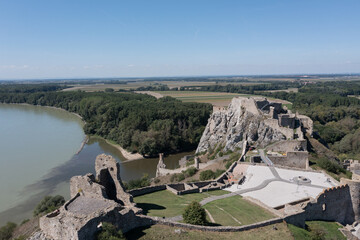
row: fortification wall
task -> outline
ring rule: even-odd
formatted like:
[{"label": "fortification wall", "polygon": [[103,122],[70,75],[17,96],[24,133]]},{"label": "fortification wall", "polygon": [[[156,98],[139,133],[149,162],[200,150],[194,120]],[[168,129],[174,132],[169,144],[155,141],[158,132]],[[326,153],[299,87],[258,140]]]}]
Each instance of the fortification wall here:
[{"label": "fortification wall", "polygon": [[280,152],[296,151],[301,150],[307,150],[307,144],[306,140],[287,140],[283,141],[280,141],[274,144],[273,144],[266,148],[267,151]]},{"label": "fortification wall", "polygon": [[292,152],[287,152],[287,155],[285,156],[274,156],[268,155],[269,159],[276,165],[299,168],[306,169],[309,167],[308,156],[308,152],[302,151],[296,151]]},{"label": "fortification wall", "polygon": [[265,124],[274,129],[282,133],[288,139],[293,139],[294,137],[294,130],[289,128],[284,127],[280,127],[277,119],[265,119],[264,122]]},{"label": "fortification wall", "polygon": [[348,224],[352,224],[354,221],[354,213],[351,200],[350,189],[348,185],[341,185],[336,187],[325,189],[315,200],[310,202],[304,207],[305,213],[305,220],[315,220],[336,221],[344,225]]},{"label": "fortification wall", "polygon": [[352,206],[353,211],[354,215],[354,220],[356,221],[360,221],[360,181],[358,180],[352,179],[354,180],[346,179],[342,178],[340,181],[341,184],[347,184],[349,187],[350,195]]},{"label": "fortification wall", "polygon": [[285,115],[280,115],[278,116],[279,120],[279,125],[282,127],[288,127],[292,129],[296,128],[295,127],[295,114],[283,114]]},{"label": "fortification wall", "polygon": [[180,227],[191,230],[209,231],[214,232],[237,232],[249,230],[274,224],[283,222],[283,218],[275,218],[260,222],[248,225],[240,226],[209,226],[193,225],[184,223],[176,222],[171,221],[157,217],[143,216],[141,217],[146,218],[147,218],[151,220],[153,224],[159,224],[174,227]]}]

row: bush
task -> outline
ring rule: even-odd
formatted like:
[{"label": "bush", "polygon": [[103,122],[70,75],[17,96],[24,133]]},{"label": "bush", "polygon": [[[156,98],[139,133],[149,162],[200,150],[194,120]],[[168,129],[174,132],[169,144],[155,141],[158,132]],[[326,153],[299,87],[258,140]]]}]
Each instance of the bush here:
[{"label": "bush", "polygon": [[219,176],[225,172],[225,170],[219,169],[217,169],[215,173],[213,174],[215,174],[215,178],[219,177]]},{"label": "bush", "polygon": [[6,225],[0,228],[0,240],[7,240],[11,238],[12,236],[12,234],[15,229],[17,225],[14,223],[10,222],[9,221]]},{"label": "bush", "polygon": [[115,226],[109,223],[105,222],[102,225],[102,230],[96,234],[95,239],[98,240],[121,240],[125,239],[125,238],[120,230],[117,230]]},{"label": "bush", "polygon": [[211,170],[206,170],[200,173],[200,180],[203,181],[211,179],[214,179],[215,177],[215,173]]},{"label": "bush", "polygon": [[206,214],[205,210],[198,202],[194,201],[188,205],[184,210],[183,215],[184,222],[189,224],[200,225],[205,225],[206,223]]},{"label": "bush", "polygon": [[322,168],[330,172],[337,174],[343,172],[341,173],[345,173],[345,169],[344,169],[337,163],[326,158],[321,158],[317,160],[317,164]]},{"label": "bush", "polygon": [[34,216],[37,216],[42,213],[46,213],[44,214],[51,212],[55,210],[61,206],[65,203],[65,200],[63,196],[57,195],[53,197],[51,196],[45,196],[41,201],[36,207],[33,213]]},{"label": "bush", "polygon": [[185,178],[185,177],[184,173],[180,173],[178,174],[173,174],[170,179],[171,182],[175,182],[173,181],[179,182],[184,180]]},{"label": "bush", "polygon": [[131,190],[133,189],[145,187],[150,185],[150,180],[148,176],[148,174],[144,174],[140,179],[132,180],[131,179],[128,183],[124,183],[124,186],[126,190]]},{"label": "bush", "polygon": [[189,177],[190,177],[196,174],[197,170],[195,167],[191,167],[189,168],[184,171],[183,172],[186,178]]}]

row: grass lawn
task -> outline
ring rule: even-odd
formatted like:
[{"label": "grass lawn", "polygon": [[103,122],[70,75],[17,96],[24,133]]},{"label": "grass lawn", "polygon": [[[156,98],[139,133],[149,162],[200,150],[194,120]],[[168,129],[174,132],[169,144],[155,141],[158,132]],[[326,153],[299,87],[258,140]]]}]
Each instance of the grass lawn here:
[{"label": "grass lawn", "polygon": [[275,217],[273,214],[259,206],[252,203],[244,199],[240,196],[235,196],[223,199],[214,201],[209,203],[204,206],[210,213],[214,219],[216,223],[225,226],[237,226],[250,224],[270,219]]},{"label": "grass lawn", "polygon": [[315,221],[308,221],[307,223],[306,221],[307,229],[303,229],[290,224],[288,226],[289,230],[291,231],[293,235],[295,240],[299,240],[314,239],[315,237],[319,237],[323,236],[323,238],[317,238],[315,239],[341,240],[346,240],[346,238],[338,229],[342,227],[342,226],[335,222]]},{"label": "grass lawn", "polygon": [[[143,240],[152,239],[161,239],[184,240],[188,240],[192,239],[201,240],[236,240],[246,240],[250,239],[259,240],[271,239],[284,240],[293,239],[291,233],[287,227],[285,223],[280,223],[272,225],[251,230],[239,232],[229,232],[225,233],[217,232],[204,232],[195,230],[181,229],[181,228],[158,225],[154,225],[150,227],[146,228],[141,228],[135,229],[125,234],[125,235],[128,240],[139,239]],[[182,231],[180,233],[176,233],[175,230],[180,230]],[[277,230],[273,228],[275,226]]]},{"label": "grass lawn", "polygon": [[136,197],[134,197],[134,201],[136,202],[138,207],[142,208],[145,214],[150,216],[167,217],[171,217],[181,215],[183,210],[187,205],[193,201],[199,201],[212,195],[221,195],[229,193],[229,192],[221,190],[211,191],[204,193],[197,193],[181,195],[176,195],[166,190],[162,190],[164,191],[160,191],[144,195]]}]

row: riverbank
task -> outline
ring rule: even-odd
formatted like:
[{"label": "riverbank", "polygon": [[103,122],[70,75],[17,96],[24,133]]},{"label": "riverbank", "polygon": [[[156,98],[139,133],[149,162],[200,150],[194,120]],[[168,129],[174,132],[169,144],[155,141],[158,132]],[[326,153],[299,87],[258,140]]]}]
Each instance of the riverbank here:
[{"label": "riverbank", "polygon": [[122,155],[126,160],[126,162],[131,161],[143,159],[145,158],[140,154],[138,153],[132,153],[126,150],[119,145],[110,141],[99,136],[96,136],[94,137],[101,138],[106,141],[106,143],[114,147],[120,151]]}]

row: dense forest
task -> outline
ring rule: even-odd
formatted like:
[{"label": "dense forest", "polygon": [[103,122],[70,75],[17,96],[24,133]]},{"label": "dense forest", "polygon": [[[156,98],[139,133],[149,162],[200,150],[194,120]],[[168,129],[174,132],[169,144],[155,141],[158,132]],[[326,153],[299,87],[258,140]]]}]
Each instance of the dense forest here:
[{"label": "dense forest", "polygon": [[145,156],[153,156],[161,152],[167,153],[193,149],[197,146],[212,109],[211,105],[207,104],[193,103],[185,103],[170,97],[166,97],[159,99],[147,95],[130,93],[110,92],[97,92],[93,93],[83,92],[66,92],[56,91],[65,87],[49,85],[2,85],[0,93],[0,102],[7,103],[25,103],[37,105],[58,107],[78,114],[83,118],[85,122],[84,130],[86,134],[97,135],[113,141],[132,152],[138,152]]}]

